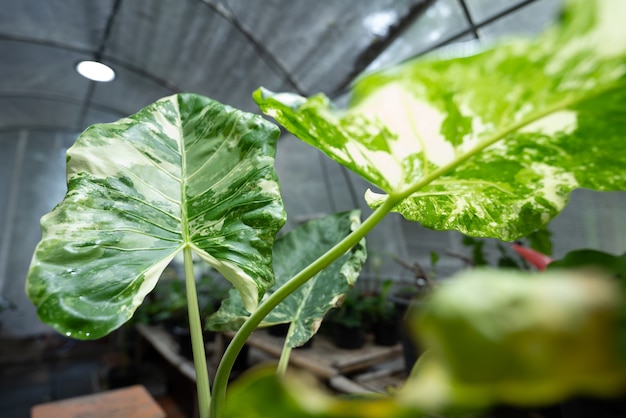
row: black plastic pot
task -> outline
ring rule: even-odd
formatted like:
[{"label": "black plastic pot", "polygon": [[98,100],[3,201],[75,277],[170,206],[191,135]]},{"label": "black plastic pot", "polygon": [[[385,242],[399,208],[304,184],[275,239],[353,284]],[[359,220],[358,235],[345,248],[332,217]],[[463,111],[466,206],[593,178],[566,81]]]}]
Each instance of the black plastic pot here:
[{"label": "black plastic pot", "polygon": [[176,325],[171,328],[172,334],[179,347],[179,354],[190,360],[193,360],[193,355],[191,339],[190,332],[189,328],[180,325]]},{"label": "black plastic pot", "polygon": [[[179,353],[186,358],[193,361],[193,354],[191,338],[190,331],[188,327],[179,325],[176,325],[171,328],[171,332],[175,340],[179,346]],[[216,337],[216,333],[212,331],[205,330],[203,333],[203,339],[204,343],[210,342],[214,341]]]},{"label": "black plastic pot", "polygon": [[110,369],[107,373],[106,377],[107,381],[107,385],[109,389],[114,389],[126,387],[139,383],[139,368],[134,365],[128,365],[126,366],[117,366]]},{"label": "black plastic pot", "polygon": [[357,349],[362,348],[365,344],[365,330],[360,326],[351,327],[338,323],[333,324],[332,334],[333,342],[338,348],[349,349]]},{"label": "black plastic pot", "polygon": [[412,299],[410,295],[394,295],[389,298],[395,304],[399,319],[397,322],[397,329],[403,348],[403,352],[405,367],[405,372],[408,376],[422,351],[420,349],[414,340],[414,337],[408,328],[407,320],[408,316],[418,309],[423,303],[423,301]]},{"label": "black plastic pot", "polygon": [[382,346],[391,346],[395,345],[399,342],[400,338],[398,327],[398,318],[395,316],[391,318],[379,319],[372,322],[372,331],[374,338],[374,344]]}]

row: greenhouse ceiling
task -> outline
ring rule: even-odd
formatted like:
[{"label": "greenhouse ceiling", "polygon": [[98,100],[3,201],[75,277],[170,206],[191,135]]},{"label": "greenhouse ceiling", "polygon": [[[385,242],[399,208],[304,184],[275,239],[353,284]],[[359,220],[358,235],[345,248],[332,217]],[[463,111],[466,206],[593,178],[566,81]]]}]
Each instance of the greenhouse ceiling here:
[{"label": "greenhouse ceiling", "polygon": [[[309,95],[321,92],[338,98],[361,72],[398,62],[446,44],[477,39],[483,41],[511,32],[532,33],[554,17],[560,2],[552,0],[521,1],[517,0],[274,0],[259,1],[238,0],[0,0],[0,132],[31,130],[77,132],[96,122],[109,122],[135,112],[158,98],[182,91],[197,92],[244,110],[257,111],[250,94],[259,86]],[[80,61],[98,61],[112,68],[116,77],[110,82],[92,81],[78,74],[76,67]]]}]

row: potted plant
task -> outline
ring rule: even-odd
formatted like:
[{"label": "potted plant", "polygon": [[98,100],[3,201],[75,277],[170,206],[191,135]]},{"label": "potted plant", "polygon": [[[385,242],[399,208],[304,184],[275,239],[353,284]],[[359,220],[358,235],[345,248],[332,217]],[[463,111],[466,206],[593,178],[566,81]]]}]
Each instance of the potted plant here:
[{"label": "potted plant", "polygon": [[390,298],[390,293],[394,285],[394,281],[390,279],[382,281],[379,286],[379,289],[372,292],[365,293],[361,295],[362,303],[364,306],[365,317],[368,323],[374,338],[374,343],[378,345],[389,346],[395,345],[399,340],[398,324],[400,321],[401,317],[395,304]]},{"label": "potted plant", "polygon": [[329,326],[332,339],[335,345],[340,348],[349,349],[357,349],[363,347],[366,341],[365,336],[366,332],[364,322],[366,307],[358,289],[352,289],[346,293],[340,306],[330,311],[327,315],[325,319]]},{"label": "potted plant", "polygon": [[179,278],[175,276],[173,277],[162,277],[145,301],[138,309],[135,318],[136,322],[155,325],[159,324],[164,326],[168,330],[186,321],[186,310],[187,304],[185,294],[184,282]]},{"label": "potted plant", "polygon": [[438,260],[438,255],[435,253],[431,253],[431,271],[427,272],[417,261],[411,264],[397,258],[394,260],[413,273],[413,278],[410,282],[401,284],[389,298],[390,302],[393,303],[398,319],[397,331],[403,348],[403,355],[405,370],[405,374],[408,376],[422,351],[411,329],[409,318],[417,312],[422,307],[430,293],[435,289],[436,283],[433,277],[434,268]]},{"label": "potted plant", "polygon": [[[190,337],[190,332],[187,313],[187,301],[184,281],[174,272],[170,272],[159,280],[153,291],[147,297],[143,304],[138,308],[133,320],[137,322],[152,325],[161,325],[173,336],[179,347],[180,353],[186,357],[192,358],[192,351]],[[199,313],[202,322],[217,310],[228,289],[220,283],[211,275],[205,274],[196,281]],[[205,342],[214,341],[215,333],[204,329],[203,335]]]},{"label": "potted plant", "polygon": [[[354,85],[352,105],[343,113],[333,110],[324,96],[308,98],[260,89],[253,96],[259,107],[291,132],[367,180],[382,193],[368,191],[365,198],[374,211],[362,223],[355,213],[344,217],[342,227],[308,227],[288,237],[309,251],[290,252],[290,244],[275,248],[275,237],[285,221],[277,178],[272,166],[279,129],[265,120],[191,93],[168,97],[117,123],[88,128],[68,152],[68,192],[63,202],[42,219],[43,237],[35,252],[27,280],[27,292],[42,319],[67,336],[98,339],[129,320],[175,255],[183,253],[189,318],[201,417],[296,416],[371,416],[373,410],[394,417],[483,409],[501,402],[537,403],[562,399],[574,393],[589,391],[610,395],[622,390],[625,373],[615,358],[611,336],[619,292],[601,278],[593,281],[595,292],[583,291],[590,283],[577,275],[550,276],[537,280],[500,273],[461,283],[472,285],[471,292],[460,292],[454,280],[434,292],[423,318],[415,326],[429,328],[430,354],[418,362],[417,372],[395,396],[348,400],[330,398],[285,373],[286,363],[282,357],[278,372],[256,371],[226,393],[230,369],[249,335],[267,318],[291,324],[284,352],[315,333],[323,316],[353,284],[364,259],[363,239],[391,210],[433,229],[455,229],[469,235],[514,240],[543,226],[565,206],[569,192],[578,187],[607,190],[626,190],[624,153],[614,151],[623,144],[626,65],[625,29],[620,17],[626,13],[626,2],[571,1],[562,24],[536,39],[495,46],[472,56],[421,59],[365,76]],[[244,309],[231,317],[239,329],[222,358],[210,391],[202,337],[192,256],[194,252],[232,283]],[[562,335],[542,332],[545,316],[507,309],[514,319],[526,318],[534,343],[552,355],[529,358],[509,343],[518,335],[498,320],[497,309],[502,302],[491,289],[509,283],[506,304],[516,300],[546,308],[546,294],[556,282],[559,289],[572,289],[576,305],[547,305],[562,314],[550,318],[568,318],[568,312],[590,320],[590,328],[568,335],[587,349],[598,348],[599,363],[565,361],[585,359],[578,351],[553,345]],[[550,359],[538,385],[525,383],[537,361],[543,363]],[[479,322],[496,328],[503,344],[481,338]],[[490,315],[481,317],[468,294],[482,294]],[[457,361],[468,368],[442,367],[442,360]],[[515,374],[506,369],[505,359],[515,360]],[[501,377],[507,381],[507,390],[500,390]],[[323,273],[334,268],[333,274],[321,281]],[[468,327],[448,326],[447,319]],[[597,348],[594,336],[607,343]]]}]

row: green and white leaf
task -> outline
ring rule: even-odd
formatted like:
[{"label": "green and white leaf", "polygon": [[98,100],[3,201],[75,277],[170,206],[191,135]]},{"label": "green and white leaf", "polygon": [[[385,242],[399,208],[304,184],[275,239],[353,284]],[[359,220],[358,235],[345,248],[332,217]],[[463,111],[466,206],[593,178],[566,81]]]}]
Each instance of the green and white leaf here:
[{"label": "green and white leaf", "polygon": [[187,246],[231,281],[241,294],[247,309],[254,310],[265,291],[273,285],[272,248],[274,237],[286,220],[273,165],[278,128],[257,115],[247,114],[202,96],[190,94],[180,94],[164,98],[129,117],[110,124],[95,125],[87,129],[67,152],[67,193],[63,201],[41,220],[43,236],[35,251],[28,275],[26,289],[42,320],[66,335],[78,338],[99,338],[128,320],[147,294],[153,289],[161,273],[177,253]]},{"label": "green and white leaf", "polygon": [[[363,238],[358,244],[319,273],[280,303],[262,322],[260,326],[266,326],[285,323],[292,323],[291,330],[287,337],[287,344],[291,347],[298,347],[307,342],[317,331],[325,314],[338,304],[343,294],[351,288],[357,278],[366,258],[365,240]],[[356,210],[332,215],[311,221],[278,238],[274,244],[274,267],[276,282],[270,293],[282,285],[332,247],[360,225],[360,211]],[[218,331],[236,331],[248,316],[238,293],[231,291],[230,297],[223,302],[221,308],[208,319],[207,328]]]},{"label": "green and white leaf", "polygon": [[431,56],[362,77],[354,86],[352,105],[345,111],[336,110],[322,94],[306,99],[296,95],[258,90],[254,96],[261,109],[281,123],[291,132],[363,177],[386,194],[367,192],[366,198],[370,206],[378,208],[387,198],[399,203],[394,209],[407,218],[434,229],[456,229],[473,236],[489,236],[509,240],[528,234],[555,216],[565,205],[571,190],[581,187],[607,191],[626,189],[626,153],[622,152],[626,136],[626,41],[626,27],[621,19],[626,13],[626,2],[618,0],[571,0],[562,22],[534,40],[520,40],[498,45],[472,56],[455,58]]}]

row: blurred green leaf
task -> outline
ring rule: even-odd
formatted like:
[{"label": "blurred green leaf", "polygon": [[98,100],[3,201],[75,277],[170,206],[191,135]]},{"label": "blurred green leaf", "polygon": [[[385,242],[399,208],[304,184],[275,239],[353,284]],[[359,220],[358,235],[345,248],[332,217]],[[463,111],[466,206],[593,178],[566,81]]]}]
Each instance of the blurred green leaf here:
[{"label": "blurred green leaf", "polygon": [[531,233],[526,237],[529,241],[531,248],[545,255],[550,256],[552,255],[553,247],[551,238],[552,234],[551,233],[546,226],[544,226],[535,231]]},{"label": "blurred green leaf", "polygon": [[338,397],[324,390],[316,379],[309,375],[288,373],[285,377],[277,377],[272,368],[258,368],[248,372],[234,383],[228,395],[225,409],[224,418],[383,418],[416,418],[424,416],[413,409],[409,409],[399,404],[391,397],[378,394],[364,395],[359,397],[345,398]]},{"label": "blurred green leaf", "polygon": [[[614,276],[618,279],[621,286],[621,294],[626,296],[626,253],[620,256],[616,256],[608,253],[595,250],[585,249],[569,252],[563,259],[552,262],[548,266],[548,271],[572,268],[591,268],[598,269]],[[619,319],[619,336],[620,352],[626,362],[626,304],[622,304]]]},{"label": "blurred green leaf", "polygon": [[427,409],[460,407],[475,408],[504,403],[516,405],[539,405],[557,402],[579,394],[602,396],[616,395],[626,388],[626,367],[619,355],[619,317],[623,298],[617,283],[608,277],[587,272],[559,271],[543,274],[496,270],[475,270],[459,274],[437,288],[414,322],[414,330],[423,347],[429,351],[427,373],[417,373],[401,397]]}]

